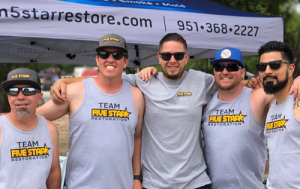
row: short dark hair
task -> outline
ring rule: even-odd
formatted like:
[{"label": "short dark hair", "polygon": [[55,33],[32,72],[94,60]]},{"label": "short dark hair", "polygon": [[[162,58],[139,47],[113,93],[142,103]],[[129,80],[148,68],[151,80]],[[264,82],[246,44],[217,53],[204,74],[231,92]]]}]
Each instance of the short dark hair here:
[{"label": "short dark hair", "polygon": [[169,33],[165,35],[160,41],[159,45],[159,49],[161,49],[163,44],[166,42],[170,41],[174,41],[181,42],[184,46],[185,50],[187,50],[187,45],[186,41],[180,34],[176,33]]},{"label": "short dark hair", "polygon": [[267,43],[263,45],[262,45],[258,51],[259,57],[260,58],[262,54],[269,52],[281,52],[282,58],[290,62],[291,63],[293,63],[294,59],[293,58],[293,53],[288,44],[282,42],[276,41],[271,41]]}]

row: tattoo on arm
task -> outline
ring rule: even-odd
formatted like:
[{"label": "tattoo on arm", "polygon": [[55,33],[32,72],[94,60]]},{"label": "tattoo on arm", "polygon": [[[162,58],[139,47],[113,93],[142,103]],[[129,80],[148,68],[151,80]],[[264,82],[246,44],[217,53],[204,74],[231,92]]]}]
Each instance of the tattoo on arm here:
[{"label": "tattoo on arm", "polygon": [[300,107],[300,100],[299,100],[296,98],[294,98],[294,102],[293,105],[294,109],[298,109],[296,108]]}]

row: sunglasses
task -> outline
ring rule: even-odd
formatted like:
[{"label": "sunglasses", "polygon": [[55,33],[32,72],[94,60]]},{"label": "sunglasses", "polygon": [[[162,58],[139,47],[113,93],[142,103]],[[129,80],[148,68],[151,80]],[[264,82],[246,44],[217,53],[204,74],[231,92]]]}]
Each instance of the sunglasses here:
[{"label": "sunglasses", "polygon": [[289,61],[281,60],[275,60],[277,61],[272,61],[268,63],[258,63],[256,66],[258,71],[262,72],[266,70],[267,66],[268,64],[269,66],[272,70],[277,70],[281,67],[281,63],[290,63]]},{"label": "sunglasses", "polygon": [[216,72],[222,72],[224,69],[225,67],[227,71],[230,72],[235,72],[239,70],[240,68],[241,70],[241,66],[240,66],[236,64],[216,64],[214,67],[214,68]]},{"label": "sunglasses", "polygon": [[127,54],[123,52],[119,51],[110,52],[106,51],[99,51],[98,54],[99,55],[101,59],[107,59],[110,55],[111,53],[112,55],[115,60],[119,60],[123,58],[123,56],[126,56],[127,58]]},{"label": "sunglasses", "polygon": [[173,55],[175,59],[176,60],[178,61],[183,59],[185,54],[187,53],[185,52],[175,52],[177,53],[163,52],[164,53],[159,52],[159,53],[164,61],[169,61]]},{"label": "sunglasses", "polygon": [[11,87],[7,89],[6,90],[7,95],[13,96],[17,96],[21,90],[23,94],[23,95],[27,96],[34,95],[37,93],[41,93],[40,92],[39,90],[32,87],[24,87],[20,88],[16,87]]}]

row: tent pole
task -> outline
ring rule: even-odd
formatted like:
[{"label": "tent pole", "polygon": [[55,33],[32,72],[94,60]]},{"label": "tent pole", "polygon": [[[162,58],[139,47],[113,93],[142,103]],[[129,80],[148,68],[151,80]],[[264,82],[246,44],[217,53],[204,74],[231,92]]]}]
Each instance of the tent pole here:
[{"label": "tent pole", "polygon": [[137,74],[139,72],[139,68],[141,67],[137,66],[136,65],[135,70]]},{"label": "tent pole", "polygon": [[134,62],[135,66],[135,70],[137,74],[139,71],[140,65],[139,54],[139,50],[138,45],[133,46],[135,47],[136,56]]}]

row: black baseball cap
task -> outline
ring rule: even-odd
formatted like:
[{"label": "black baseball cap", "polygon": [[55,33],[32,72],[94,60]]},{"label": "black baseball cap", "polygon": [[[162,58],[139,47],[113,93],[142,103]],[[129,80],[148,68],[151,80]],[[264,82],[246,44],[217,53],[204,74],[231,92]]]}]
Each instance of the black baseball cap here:
[{"label": "black baseball cap", "polygon": [[10,87],[14,85],[18,85],[23,84],[29,85],[37,89],[41,90],[41,84],[40,79],[36,72],[33,70],[25,68],[19,68],[14,70],[13,70],[8,73],[7,80],[2,83],[2,88],[5,90]]},{"label": "black baseball cap", "polygon": [[99,42],[99,46],[95,49],[97,52],[100,51],[101,48],[106,47],[116,47],[121,49],[126,53],[128,54],[127,45],[126,46],[126,41],[122,36],[115,34],[111,33],[113,34],[108,34],[100,38]]}]

